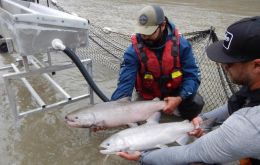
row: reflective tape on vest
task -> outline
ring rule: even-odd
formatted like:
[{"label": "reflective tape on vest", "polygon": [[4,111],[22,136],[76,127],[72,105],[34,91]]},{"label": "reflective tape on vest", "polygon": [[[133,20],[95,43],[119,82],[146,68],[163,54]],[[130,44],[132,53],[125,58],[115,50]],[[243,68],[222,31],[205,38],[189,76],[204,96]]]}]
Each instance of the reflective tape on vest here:
[{"label": "reflective tape on vest", "polygon": [[182,76],[182,72],[178,71],[173,72],[171,73],[171,77],[172,79]]},{"label": "reflective tape on vest", "polygon": [[144,79],[148,79],[152,80],[153,79],[153,75],[151,74],[145,74],[144,77]]}]

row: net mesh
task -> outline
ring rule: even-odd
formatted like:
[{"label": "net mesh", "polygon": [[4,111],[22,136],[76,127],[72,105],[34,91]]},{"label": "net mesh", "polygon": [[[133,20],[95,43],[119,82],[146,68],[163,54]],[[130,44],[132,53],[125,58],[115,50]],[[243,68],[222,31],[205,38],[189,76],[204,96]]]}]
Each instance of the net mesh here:
[{"label": "net mesh", "polygon": [[[201,84],[199,89],[199,93],[204,97],[205,103],[204,111],[209,111],[225,103],[226,99],[232,94],[232,90],[231,90],[225,75],[220,65],[211,61],[207,57],[205,53],[205,48],[214,41],[212,35],[214,32],[212,28],[207,30],[188,33],[184,33],[183,36],[189,40],[192,46],[196,59],[201,71]],[[119,72],[120,65],[124,51],[130,43],[130,35],[121,34],[116,32],[110,31],[106,29],[94,25],[90,25],[90,40],[88,48],[81,48],[77,49],[77,54],[83,58],[89,58],[107,67],[113,72]]]},{"label": "net mesh", "polygon": [[[205,48],[213,42],[218,40],[213,27],[206,30],[186,33],[181,34],[191,43],[195,57],[200,68],[201,74],[201,84],[199,88],[199,93],[204,97],[205,105],[203,111],[209,111],[225,103],[228,97],[234,92],[238,90],[237,86],[231,83],[224,71],[221,67],[221,65],[214,62],[208,59],[205,52]],[[96,62],[101,64],[111,70],[111,72],[115,72],[118,73],[120,68],[120,64],[122,60],[124,52],[128,46],[131,42],[130,35],[120,33],[112,31],[108,28],[102,28],[93,24],[90,24],[89,35],[89,47],[79,48],[76,50],[76,54],[82,59],[89,58]],[[61,7],[56,5],[55,7],[63,11],[68,12]]]}]

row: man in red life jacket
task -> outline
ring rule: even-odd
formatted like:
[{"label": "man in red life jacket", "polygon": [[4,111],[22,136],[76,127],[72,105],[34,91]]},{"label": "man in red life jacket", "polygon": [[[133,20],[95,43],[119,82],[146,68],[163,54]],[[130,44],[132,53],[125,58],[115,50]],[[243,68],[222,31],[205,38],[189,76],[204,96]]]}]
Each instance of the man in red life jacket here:
[{"label": "man in red life jacket", "polygon": [[124,54],[124,60],[121,66],[117,90],[113,94],[111,100],[117,100],[124,97],[131,97],[134,88],[134,86],[139,96],[139,100],[151,100],[155,98],[164,99],[167,103],[167,104],[163,111],[167,114],[178,114],[183,118],[191,120],[201,112],[204,104],[202,97],[197,92],[200,82],[200,72],[194,57],[191,46],[187,40],[180,35],[174,24],[169,22],[161,7],[157,6],[146,6],[139,12],[137,20],[136,35],[132,35],[132,44],[127,49]]}]

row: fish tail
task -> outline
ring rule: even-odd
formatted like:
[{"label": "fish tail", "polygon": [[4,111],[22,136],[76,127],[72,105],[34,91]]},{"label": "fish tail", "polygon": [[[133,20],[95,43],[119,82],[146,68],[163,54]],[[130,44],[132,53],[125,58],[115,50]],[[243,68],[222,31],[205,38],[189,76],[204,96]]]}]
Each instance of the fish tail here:
[{"label": "fish tail", "polygon": [[216,118],[212,118],[204,120],[201,126],[202,129],[206,132],[210,132],[212,129],[216,124]]}]

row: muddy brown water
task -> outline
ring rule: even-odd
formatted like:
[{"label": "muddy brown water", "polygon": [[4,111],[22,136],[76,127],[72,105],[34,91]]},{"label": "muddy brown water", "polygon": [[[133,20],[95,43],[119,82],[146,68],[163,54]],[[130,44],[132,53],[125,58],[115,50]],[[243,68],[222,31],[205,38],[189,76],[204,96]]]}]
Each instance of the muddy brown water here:
[{"label": "muddy brown water", "polygon": [[[89,101],[85,100],[61,108],[54,111],[44,112],[31,115],[19,121],[16,127],[14,121],[4,87],[3,79],[1,77],[0,82],[0,163],[2,165],[100,165],[104,164],[109,165],[124,164],[122,165],[138,164],[135,162],[127,161],[115,156],[111,156],[105,159],[105,156],[100,154],[98,147],[102,140],[118,130],[113,130],[96,133],[91,133],[86,129],[69,128],[64,122],[64,117],[68,112],[86,107]],[[88,19],[94,24],[104,27],[109,27],[116,31],[129,34],[133,32],[134,19],[136,11],[148,4],[158,4],[162,6],[168,18],[174,22],[181,32],[187,32],[206,29],[213,25],[219,37],[222,38],[226,27],[233,22],[241,18],[249,16],[260,15],[260,0],[219,0],[215,1],[211,0],[151,0],[147,1],[135,0],[63,0],[58,3],[68,10],[76,13],[83,17]],[[81,75],[76,69],[60,73],[55,78],[63,87],[74,95],[82,94],[88,90],[85,87],[86,82]],[[107,96],[110,97],[116,86],[117,78],[117,73],[112,72],[100,65],[94,62],[94,79]],[[36,88],[41,91],[41,96],[50,102],[54,102],[59,99],[59,95],[55,94],[52,89],[40,79],[36,78],[32,80],[37,85]],[[17,94],[17,98],[20,107],[26,108],[31,106],[32,99],[26,90],[17,82],[14,88]],[[4,66],[15,60],[10,55],[4,54],[0,54],[0,66]],[[100,102],[99,98],[95,97],[95,102]],[[2,71],[1,75],[7,73]]]}]

